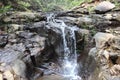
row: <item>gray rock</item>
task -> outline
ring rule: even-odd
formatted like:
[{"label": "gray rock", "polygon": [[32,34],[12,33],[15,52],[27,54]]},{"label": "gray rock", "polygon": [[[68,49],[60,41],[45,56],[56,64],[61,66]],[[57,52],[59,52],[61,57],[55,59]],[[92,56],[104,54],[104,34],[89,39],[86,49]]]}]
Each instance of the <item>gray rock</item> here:
[{"label": "gray rock", "polygon": [[19,32],[18,35],[20,38],[28,39],[35,35],[36,34],[28,32],[22,31],[24,32]]},{"label": "gray rock", "polygon": [[15,31],[19,31],[23,30],[24,25],[15,24],[11,24],[9,25],[8,26],[8,31],[14,33]]},{"label": "gray rock", "polygon": [[6,46],[5,49],[9,49],[23,53],[25,51],[25,47],[23,43],[18,43],[20,44],[15,44],[11,45],[7,44],[10,46]]},{"label": "gray rock", "polygon": [[[71,77],[66,77],[59,75],[47,75],[49,76],[44,76],[40,78],[36,79],[37,80],[71,80]],[[78,80],[82,80],[80,79],[75,79]]]},{"label": "gray rock", "polygon": [[71,24],[75,24],[76,20],[76,18],[72,17],[58,17],[58,19],[63,20],[66,24],[70,25]]},{"label": "gray rock", "polygon": [[45,17],[42,13],[30,12],[12,12],[12,14],[7,15],[3,18],[2,22],[3,21],[7,23],[10,22],[15,23],[24,22],[37,21],[44,20],[45,18]]},{"label": "gray rock", "polygon": [[120,14],[119,16],[120,13],[116,13],[114,14],[113,15],[113,19],[120,21]]},{"label": "gray rock", "polygon": [[0,34],[0,48],[4,48],[8,42],[8,35],[6,34]]},{"label": "gray rock", "polygon": [[93,24],[94,20],[91,18],[84,16],[86,17],[80,17],[76,19],[75,23],[79,26],[89,25]]},{"label": "gray rock", "polygon": [[92,48],[89,52],[89,56],[93,56],[91,57],[95,58],[97,54],[97,49],[96,48]]},{"label": "gray rock", "polygon": [[107,33],[105,33],[99,32],[95,34],[94,39],[96,44],[96,48],[99,49],[103,48],[104,47],[105,47],[106,42],[110,41],[109,40],[114,38],[115,36],[111,34]]},{"label": "gray rock", "polygon": [[0,62],[9,63],[10,63],[15,60],[20,56],[20,52],[16,51],[13,50],[8,48],[9,49],[1,50],[0,51]]},{"label": "gray rock", "polygon": [[35,22],[35,23],[31,25],[31,24],[27,26],[25,26],[25,30],[31,30],[29,31],[34,32],[38,33],[42,36],[47,36],[48,28],[46,26],[46,22],[44,21],[40,21],[42,22]]},{"label": "gray rock", "polygon": [[23,78],[27,77],[26,76],[26,72],[25,74],[26,70],[26,64],[21,60],[17,59],[11,63],[13,64],[11,65],[13,70],[15,74]]},{"label": "gray rock", "polygon": [[99,3],[96,7],[95,9],[96,13],[104,13],[114,8],[115,6],[115,5],[108,1],[104,1],[100,3]]},{"label": "gray rock", "polygon": [[115,37],[112,41],[111,43],[110,43],[113,48],[120,49],[120,37]]}]

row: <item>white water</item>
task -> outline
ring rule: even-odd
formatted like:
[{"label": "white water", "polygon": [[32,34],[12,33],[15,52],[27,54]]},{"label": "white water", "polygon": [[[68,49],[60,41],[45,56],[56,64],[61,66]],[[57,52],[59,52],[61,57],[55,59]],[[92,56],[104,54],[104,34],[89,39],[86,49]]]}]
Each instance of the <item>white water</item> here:
[{"label": "white water", "polygon": [[[60,59],[61,62],[62,61],[62,66],[60,71],[60,75],[61,74],[65,77],[71,78],[69,79],[72,80],[81,80],[81,78],[82,77],[78,76],[78,67],[77,60],[76,45],[75,31],[77,28],[75,26],[71,27],[68,26],[61,20],[54,19],[54,14],[50,14],[48,18],[47,19],[47,20],[50,25],[55,27],[61,30],[62,32],[63,43],[64,51],[64,55],[62,59],[63,60]],[[66,28],[68,31],[69,32],[66,32]],[[66,34],[69,33],[69,35]],[[69,44],[68,42],[69,40]]]}]

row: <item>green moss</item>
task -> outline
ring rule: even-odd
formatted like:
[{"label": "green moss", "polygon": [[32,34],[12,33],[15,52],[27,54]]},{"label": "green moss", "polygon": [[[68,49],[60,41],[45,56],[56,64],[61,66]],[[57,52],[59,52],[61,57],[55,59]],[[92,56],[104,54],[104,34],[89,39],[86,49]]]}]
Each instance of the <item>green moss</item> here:
[{"label": "green moss", "polygon": [[10,10],[11,6],[9,5],[5,6],[2,6],[0,9],[0,13],[5,13]]},{"label": "green moss", "polygon": [[18,4],[22,6],[27,8],[31,6],[30,3],[22,1],[19,1]]}]

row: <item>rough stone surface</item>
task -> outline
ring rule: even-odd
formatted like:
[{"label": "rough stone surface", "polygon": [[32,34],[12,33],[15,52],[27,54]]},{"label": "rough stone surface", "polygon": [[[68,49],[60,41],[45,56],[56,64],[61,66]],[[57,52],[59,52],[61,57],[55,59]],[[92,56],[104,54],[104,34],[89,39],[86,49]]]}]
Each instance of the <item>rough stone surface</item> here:
[{"label": "rough stone surface", "polygon": [[21,60],[18,59],[16,60],[12,63],[12,68],[15,74],[21,77],[25,78],[26,73],[25,75],[26,69],[26,64]]},{"label": "rough stone surface", "polygon": [[49,76],[45,76],[39,79],[36,80],[70,80],[63,77],[64,76],[55,75],[51,75]]},{"label": "rough stone surface", "polygon": [[17,51],[15,51],[11,49],[7,49],[3,50],[1,48],[0,53],[0,62],[10,63],[11,62],[17,59],[20,55],[21,54]]},{"label": "rough stone surface", "polygon": [[24,26],[25,25],[13,24],[9,24],[11,25],[7,25],[9,29],[7,30],[11,33],[13,33],[17,31],[22,31]]},{"label": "rough stone surface", "polygon": [[[97,38],[93,37],[96,39],[95,42],[97,45],[93,48],[90,50],[89,55],[90,56],[92,56],[95,60],[98,63],[96,64],[100,67],[96,67],[96,69],[94,71],[93,75],[90,76],[93,76],[88,79],[93,80],[95,79],[100,80],[119,80],[120,78],[120,65],[119,61],[120,57],[119,42],[120,39],[119,36],[114,36],[110,34],[106,33],[98,33],[94,36],[99,37]],[[98,43],[103,43],[103,45],[102,45]],[[105,46],[104,43],[105,43],[107,42],[107,43]]]},{"label": "rough stone surface", "polygon": [[115,6],[115,5],[108,1],[104,1],[100,3],[96,6],[96,8],[95,9],[97,13],[100,13],[108,11],[114,8]]},{"label": "rough stone surface", "polygon": [[4,79],[10,80],[14,80],[14,78],[13,74],[9,71],[6,71],[2,74],[4,75]]},{"label": "rough stone surface", "polygon": [[108,33],[104,33],[98,32],[94,37],[96,44],[96,48],[99,49],[104,47],[105,46],[107,41],[115,37],[113,35]]},{"label": "rough stone surface", "polygon": [[6,34],[0,34],[0,48],[1,48],[5,47],[8,42],[8,35]]},{"label": "rough stone surface", "polygon": [[[45,17],[43,14],[34,12],[12,12],[10,13],[6,13],[6,15],[5,16],[0,14],[0,21],[4,24],[5,21],[5,25],[0,25],[0,47],[1,45],[0,54],[0,76],[4,77],[6,77],[2,74],[8,71],[7,73],[14,77],[14,80],[27,80],[26,77],[27,75],[28,80],[33,80],[38,78],[38,80],[71,80],[67,78],[63,78],[63,76],[57,75],[52,75],[58,73],[53,72],[53,70],[57,70],[59,67],[59,63],[53,63],[58,61],[58,56],[64,55],[63,54],[63,49],[64,49],[62,44],[63,39],[61,37],[62,34],[60,29],[56,28],[56,25],[50,23],[46,21]],[[97,9],[98,13],[104,13],[106,14],[96,14],[92,14],[92,10],[96,4],[92,3],[84,3],[82,4],[78,7],[72,11],[62,12],[58,12],[58,13],[57,17],[55,14],[55,18],[58,19],[62,20],[66,23],[71,27],[73,26],[77,26],[81,28],[76,31],[75,30],[76,35],[77,45],[77,53],[80,53],[80,57],[78,61],[80,66],[79,73],[83,80],[120,80],[118,77],[119,77],[120,67],[120,50],[120,37],[115,37],[114,39],[112,34],[104,33],[95,33],[99,31],[112,33],[115,35],[119,35],[120,33],[120,22],[119,9],[114,11],[109,11],[114,8],[114,5],[110,3],[112,5],[107,5],[105,4],[107,3],[103,2],[98,5]],[[94,38],[96,43],[96,46],[95,45],[91,43],[91,37],[95,34]],[[90,50],[89,54],[88,54],[87,49],[88,51],[90,47],[91,49],[91,45],[95,47]],[[69,29],[68,29],[64,31],[66,32],[68,36],[69,34]],[[9,36],[5,34],[6,30],[9,34]],[[60,22],[56,20],[57,24],[58,23]],[[87,59],[87,55],[89,55],[88,58]],[[89,47],[84,47],[87,46]]]},{"label": "rough stone surface", "polygon": [[0,80],[3,80],[3,76],[0,72]]},{"label": "rough stone surface", "polygon": [[93,24],[94,20],[88,17],[79,17],[78,19],[77,17],[76,24],[81,25],[89,25]]},{"label": "rough stone surface", "polygon": [[[35,13],[31,12],[12,12],[12,14],[8,14],[8,16],[6,15],[3,19],[3,21],[7,23],[10,22],[14,23],[23,22],[37,21],[44,20],[45,18],[45,16],[44,15],[40,13],[37,13],[33,12]],[[10,16],[9,17],[9,15],[10,15]]]}]

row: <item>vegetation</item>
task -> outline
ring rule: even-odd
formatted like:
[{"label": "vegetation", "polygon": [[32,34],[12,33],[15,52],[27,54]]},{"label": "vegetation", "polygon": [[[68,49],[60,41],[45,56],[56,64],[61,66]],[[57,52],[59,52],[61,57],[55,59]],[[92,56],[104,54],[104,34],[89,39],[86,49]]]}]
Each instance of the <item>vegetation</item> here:
[{"label": "vegetation", "polygon": [[54,8],[58,8],[58,7],[65,10],[68,10],[74,7],[79,5],[84,2],[89,2],[92,0],[37,0],[35,1],[39,2],[40,5],[42,10],[45,11],[50,11],[54,9]]},{"label": "vegetation", "polygon": [[[84,2],[90,2],[93,0],[0,0],[0,8],[1,6],[0,10],[0,14],[2,12],[6,12],[7,11],[11,8],[12,8],[16,10],[36,10],[41,9],[43,11],[52,11],[56,9],[59,10],[59,9],[68,10],[74,7],[79,5]],[[115,1],[114,1],[117,7],[118,6],[120,5],[120,4],[119,4]],[[89,10],[89,11],[93,11],[92,10],[93,7],[90,7]]]},{"label": "vegetation", "polygon": [[11,5],[11,9],[12,8],[20,10],[23,10],[38,8],[44,11],[49,11],[53,10],[57,8],[59,8],[63,9],[68,10],[74,7],[75,6],[77,6],[84,2],[89,2],[92,0],[0,0],[0,7],[3,7],[0,9],[7,9],[7,11],[10,7]]},{"label": "vegetation", "polygon": [[5,6],[2,6],[0,9],[0,13],[6,13],[9,9],[10,11],[11,6],[9,5]]}]

